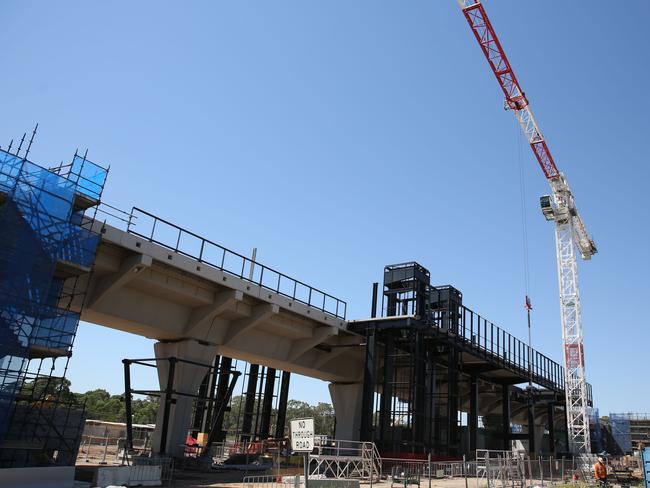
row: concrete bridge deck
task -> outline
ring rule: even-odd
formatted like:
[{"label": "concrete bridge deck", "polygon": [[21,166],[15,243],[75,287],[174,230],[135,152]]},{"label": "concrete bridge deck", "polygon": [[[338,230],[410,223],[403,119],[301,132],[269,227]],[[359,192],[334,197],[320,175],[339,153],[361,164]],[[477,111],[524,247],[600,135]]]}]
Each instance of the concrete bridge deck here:
[{"label": "concrete bridge deck", "polygon": [[[252,279],[248,279],[251,261],[241,256],[240,275],[202,262],[178,250],[174,250],[135,234],[95,221],[95,230],[103,235],[93,272],[90,276],[89,293],[82,311],[82,320],[166,342],[191,339],[214,346],[214,353],[297,373],[332,382],[361,381],[363,354],[361,350],[362,337],[347,330],[347,323],[337,310],[336,299],[294,280],[290,288],[307,287],[305,301],[270,288],[257,278],[264,272],[277,283],[277,274],[273,277],[269,269],[254,263]],[[314,298],[323,303],[322,297],[333,302],[332,311],[313,303]],[[345,303],[338,299],[338,309],[345,311]],[[311,292],[312,304],[305,303]]]}]

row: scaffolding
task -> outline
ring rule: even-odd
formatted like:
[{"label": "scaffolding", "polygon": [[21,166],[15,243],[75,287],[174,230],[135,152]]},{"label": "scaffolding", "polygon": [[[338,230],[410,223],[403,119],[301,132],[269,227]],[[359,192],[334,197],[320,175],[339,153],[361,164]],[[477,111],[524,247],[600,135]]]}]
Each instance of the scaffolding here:
[{"label": "scaffolding", "polygon": [[645,447],[650,445],[650,414],[646,413],[610,413],[609,420],[612,435],[618,446],[624,454],[630,454],[636,449]]},{"label": "scaffolding", "polygon": [[592,451],[597,453],[604,451],[604,444],[603,433],[599,418],[599,410],[593,407],[588,409],[588,413],[590,430],[590,434],[592,445]]},{"label": "scaffolding", "polygon": [[74,155],[71,163],[50,170],[26,160],[27,151],[22,157],[19,151],[0,150],[0,277],[0,467],[21,467],[45,465],[74,465],[84,422],[84,406],[77,403],[69,390],[65,376],[77,329],[81,310],[72,303],[83,303],[85,284],[79,277],[91,271],[100,237],[89,230],[92,219],[85,218],[86,212],[98,206],[108,171],[78,154]]}]

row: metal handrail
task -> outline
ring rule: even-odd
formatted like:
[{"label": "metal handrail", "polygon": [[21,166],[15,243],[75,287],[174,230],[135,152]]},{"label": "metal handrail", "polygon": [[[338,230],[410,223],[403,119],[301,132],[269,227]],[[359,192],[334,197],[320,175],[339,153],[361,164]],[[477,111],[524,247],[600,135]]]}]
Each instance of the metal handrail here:
[{"label": "metal handrail", "polygon": [[[136,207],[133,206],[127,226],[127,232],[138,236],[220,270],[289,298],[330,314],[341,319],[345,319],[347,310],[346,302],[307,284],[231,250],[197,234]],[[171,228],[177,232],[174,243],[165,242],[155,238],[156,224],[162,224]],[[135,220],[143,215],[154,220],[149,235],[137,231]],[[182,249],[181,242],[183,237],[195,238],[200,244],[200,249],[197,255]],[[206,256],[209,247],[215,248],[219,251],[221,259],[220,263],[211,262]],[[228,268],[226,262],[227,258],[241,260],[241,266],[236,269]],[[265,274],[274,278],[273,283],[264,279]],[[307,298],[302,298],[298,295],[298,291],[304,291]],[[248,271],[249,275],[244,274]]]},{"label": "metal handrail", "polygon": [[440,310],[431,311],[431,319],[435,327],[450,332],[458,339],[463,341],[478,352],[495,356],[501,360],[505,366],[527,372],[532,378],[535,383],[560,390],[564,390],[564,368],[559,364],[540,352],[530,347],[524,342],[461,304],[458,311]]}]

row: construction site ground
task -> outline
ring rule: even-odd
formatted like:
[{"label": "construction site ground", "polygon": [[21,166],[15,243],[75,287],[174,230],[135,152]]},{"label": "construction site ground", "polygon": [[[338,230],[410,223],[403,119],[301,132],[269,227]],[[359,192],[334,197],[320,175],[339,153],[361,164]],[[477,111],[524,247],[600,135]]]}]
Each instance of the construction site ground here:
[{"label": "construction site ground", "polygon": [[[228,482],[224,480],[223,473],[175,472],[174,481],[168,486],[176,488],[244,488],[243,482]],[[478,480],[475,478],[467,478],[467,482],[462,478],[447,478],[445,479],[431,479],[431,486],[426,479],[421,481],[420,488],[462,488],[486,488],[487,483],[484,479]],[[391,484],[390,480],[382,480],[381,482],[372,484],[372,488],[396,488],[405,486],[397,483]],[[566,484],[565,487],[577,487],[584,488],[589,486],[583,483],[577,483],[575,484]],[[541,480],[537,480],[529,486],[551,486],[547,481],[542,485]],[[278,488],[284,486],[291,488],[292,485],[283,485],[281,484],[273,485],[268,484],[268,488]],[[360,484],[360,488],[370,488],[371,484],[365,481]],[[621,487],[621,485],[611,484],[611,488]],[[407,488],[417,487],[418,486],[409,484]],[[553,486],[563,486],[559,484],[553,484]],[[641,482],[637,483],[640,487]]]}]

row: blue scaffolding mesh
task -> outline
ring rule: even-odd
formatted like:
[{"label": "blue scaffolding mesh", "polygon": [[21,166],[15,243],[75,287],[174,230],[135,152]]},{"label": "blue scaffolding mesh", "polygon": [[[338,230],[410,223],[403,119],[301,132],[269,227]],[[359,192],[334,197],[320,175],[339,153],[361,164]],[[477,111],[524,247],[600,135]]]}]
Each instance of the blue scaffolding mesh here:
[{"label": "blue scaffolding mesh", "polygon": [[604,451],[603,436],[602,429],[600,424],[599,415],[599,410],[596,408],[589,408],[589,421],[591,434],[592,446],[592,451],[599,452]]},{"label": "blue scaffolding mesh", "polygon": [[628,414],[624,414],[610,413],[609,420],[613,437],[623,453],[632,453],[632,448],[630,422]]},{"label": "blue scaffolding mesh", "polygon": [[0,440],[5,438],[12,425],[12,412],[16,411],[14,405],[25,383],[25,377],[30,359],[69,356],[79,322],[79,313],[60,307],[65,278],[58,275],[57,270],[61,263],[79,270],[80,275],[91,268],[100,238],[82,226],[85,204],[79,208],[77,204],[80,198],[98,203],[108,171],[83,158],[75,156],[69,165],[51,171],[0,149]]}]

